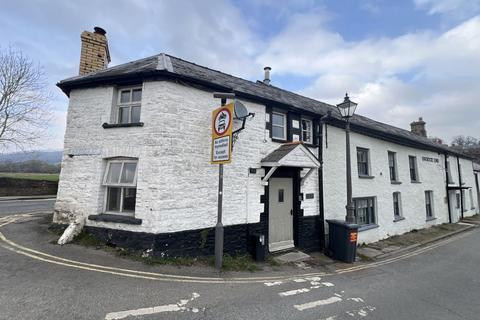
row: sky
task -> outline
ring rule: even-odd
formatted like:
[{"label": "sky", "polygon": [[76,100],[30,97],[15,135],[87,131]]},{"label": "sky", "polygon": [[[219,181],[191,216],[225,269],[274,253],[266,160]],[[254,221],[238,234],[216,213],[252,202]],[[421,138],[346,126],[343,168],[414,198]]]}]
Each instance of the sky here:
[{"label": "sky", "polygon": [[470,135],[480,139],[480,0],[337,0],[325,1],[303,0],[292,1],[280,0],[210,0],[196,1],[100,0],[96,1],[54,0],[0,0],[0,48],[11,46],[22,51],[34,61],[43,66],[52,96],[51,107],[54,116],[47,135],[34,149],[61,149],[63,145],[68,99],[55,85],[60,80],[78,74],[80,47],[80,33],[99,25],[107,31],[112,66],[163,52],[218,70],[254,81],[263,78],[263,66],[271,66],[271,84],[327,103],[336,104],[341,103],[346,92],[358,105],[356,113],[406,129],[413,120],[422,117],[427,123],[427,135],[438,137],[449,143],[455,135]]}]

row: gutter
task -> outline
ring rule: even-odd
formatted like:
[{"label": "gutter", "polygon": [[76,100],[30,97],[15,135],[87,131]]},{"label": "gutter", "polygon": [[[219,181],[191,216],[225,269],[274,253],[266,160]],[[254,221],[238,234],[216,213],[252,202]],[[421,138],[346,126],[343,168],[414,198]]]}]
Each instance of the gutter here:
[{"label": "gutter", "polygon": [[449,223],[453,223],[452,222],[451,204],[450,201],[449,190],[448,186],[449,182],[448,161],[448,155],[446,152],[444,155],[444,160],[446,184],[446,191],[447,201],[448,211]]},{"label": "gutter", "polygon": [[[461,207],[461,217],[463,220],[464,216],[464,193],[462,189],[460,189]],[[461,171],[459,158],[457,155],[457,161],[458,175],[459,187],[462,187]]]},{"label": "gutter", "polygon": [[318,190],[319,206],[320,228],[320,232],[322,237],[321,242],[322,249],[326,248],[325,247],[325,223],[324,206],[323,183],[323,125],[326,124],[326,119],[332,116],[330,110],[326,115],[322,116],[319,120],[319,128],[317,134],[318,157],[319,163],[320,161],[320,166],[318,170]]}]

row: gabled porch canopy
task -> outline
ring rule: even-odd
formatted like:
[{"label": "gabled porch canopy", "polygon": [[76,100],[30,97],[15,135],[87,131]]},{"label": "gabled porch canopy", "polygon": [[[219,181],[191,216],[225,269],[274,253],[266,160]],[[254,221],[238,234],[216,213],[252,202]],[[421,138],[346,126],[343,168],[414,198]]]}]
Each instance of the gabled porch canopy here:
[{"label": "gabled porch canopy", "polygon": [[307,168],[311,169],[307,173],[301,180],[301,184],[303,184],[305,180],[313,171],[321,166],[320,162],[312,152],[300,142],[285,143],[261,160],[262,166],[271,167],[271,168],[262,180],[265,185],[268,183],[268,180],[276,170],[278,168],[282,166],[291,167]]}]

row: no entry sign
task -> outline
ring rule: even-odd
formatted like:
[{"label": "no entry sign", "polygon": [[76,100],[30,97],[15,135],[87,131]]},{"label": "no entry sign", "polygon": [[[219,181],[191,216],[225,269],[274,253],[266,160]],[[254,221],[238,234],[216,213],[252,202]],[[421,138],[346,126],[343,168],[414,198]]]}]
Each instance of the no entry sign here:
[{"label": "no entry sign", "polygon": [[233,124],[233,117],[234,105],[235,104],[231,103],[216,109],[212,113],[212,153],[211,164],[217,164],[230,163],[231,161],[232,128]]}]

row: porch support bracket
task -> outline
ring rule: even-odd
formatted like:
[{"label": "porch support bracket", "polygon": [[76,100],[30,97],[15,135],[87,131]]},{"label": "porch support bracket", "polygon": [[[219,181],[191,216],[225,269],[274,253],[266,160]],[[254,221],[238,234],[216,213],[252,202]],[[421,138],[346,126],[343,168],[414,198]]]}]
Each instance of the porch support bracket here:
[{"label": "porch support bracket", "polygon": [[302,187],[305,181],[313,172],[316,168],[312,168],[314,167],[308,169],[310,170],[301,178],[300,184]]},{"label": "porch support bracket", "polygon": [[262,185],[266,186],[267,184],[268,186],[268,181],[269,179],[277,169],[280,166],[273,166],[275,167],[271,167],[270,169],[262,180]]}]

